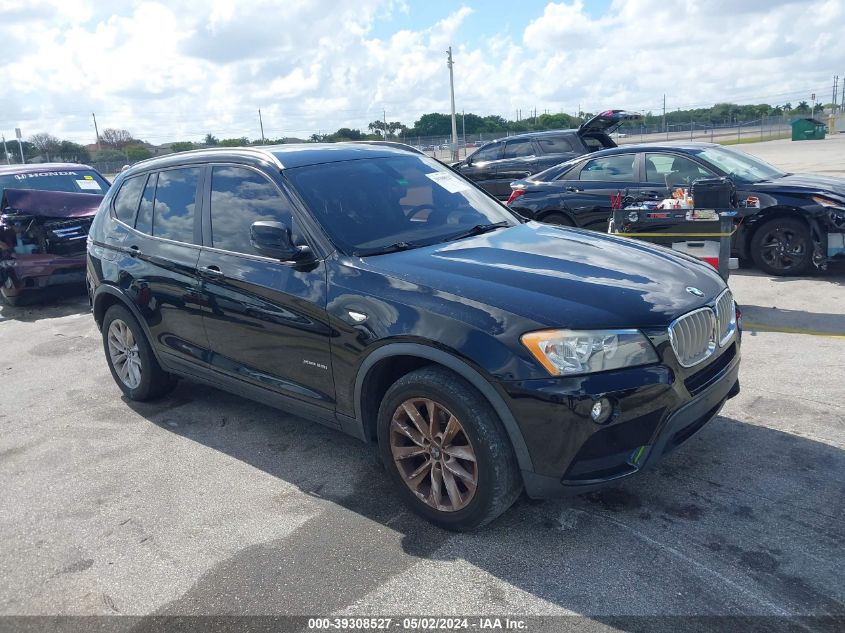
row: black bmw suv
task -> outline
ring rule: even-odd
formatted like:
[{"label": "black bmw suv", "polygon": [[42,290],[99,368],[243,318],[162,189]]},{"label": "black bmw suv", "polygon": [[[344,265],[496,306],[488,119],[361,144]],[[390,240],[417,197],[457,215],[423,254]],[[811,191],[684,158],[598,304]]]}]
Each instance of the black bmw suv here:
[{"label": "black bmw suv", "polygon": [[87,276],[94,317],[102,332],[106,360],[116,383],[130,400],[145,400],[164,396],[181,376],[289,410],[377,445],[387,470],[412,510],[448,529],[470,529],[490,521],[509,507],[523,488],[532,498],[583,492],[638,472],[693,435],[739,390],[739,320],[731,293],[713,269],[672,251],[606,235],[524,221],[438,161],[397,147],[359,144],[309,145],[191,151],[141,162],[120,175],[102,202],[89,234]]}]

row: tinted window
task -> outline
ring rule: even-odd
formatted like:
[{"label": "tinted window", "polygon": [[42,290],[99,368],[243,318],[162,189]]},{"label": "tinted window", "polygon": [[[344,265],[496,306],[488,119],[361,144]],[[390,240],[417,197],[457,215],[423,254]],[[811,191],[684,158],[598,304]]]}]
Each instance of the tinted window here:
[{"label": "tinted window", "polygon": [[490,145],[483,147],[472,154],[471,156],[474,162],[480,162],[493,160],[497,160],[500,156],[502,145],[498,143],[495,143]]},{"label": "tinted window", "polygon": [[421,155],[404,154],[387,157],[344,161],[287,169],[285,174],[334,243],[345,253],[365,255],[391,245],[403,248],[435,243],[456,238],[476,226],[500,222],[516,224],[514,216],[484,193],[433,159]]},{"label": "tinted window", "polygon": [[125,180],[115,198],[114,205],[114,209],[116,217],[123,222],[131,226],[135,219],[135,215],[138,208],[139,200],[143,190],[146,177],[145,175],[130,178]]},{"label": "tinted window", "polygon": [[194,219],[196,200],[196,192],[201,168],[183,168],[163,171],[159,173],[153,210],[153,236],[189,243],[194,243]]},{"label": "tinted window", "polygon": [[616,155],[597,158],[587,161],[581,171],[579,176],[580,180],[593,181],[621,181],[630,182],[634,181],[633,166],[635,156],[631,154],[624,155]]},{"label": "tinted window", "polygon": [[712,172],[702,167],[695,162],[686,157],[668,154],[647,154],[645,163],[646,169],[646,180],[651,183],[658,183],[672,185],[688,185],[698,178],[715,176]]},{"label": "tinted window", "polygon": [[153,207],[157,178],[157,174],[154,173],[150,175],[144,190],[137,216],[135,226],[136,230],[148,234],[152,234]]},{"label": "tinted window", "polygon": [[265,220],[281,222],[293,230],[293,219],[288,202],[280,194],[277,188],[265,177],[249,169],[239,167],[219,166],[213,168],[211,199],[211,226],[213,247],[240,253],[259,254],[250,244],[250,225],[256,221]]},{"label": "tinted window", "polygon": [[543,153],[547,154],[564,153],[575,151],[568,138],[562,136],[556,137],[540,137],[535,139]]},{"label": "tinted window", "polygon": [[530,140],[522,140],[520,141],[515,141],[507,142],[505,148],[503,158],[514,158],[530,156],[534,155],[534,151],[533,146]]}]

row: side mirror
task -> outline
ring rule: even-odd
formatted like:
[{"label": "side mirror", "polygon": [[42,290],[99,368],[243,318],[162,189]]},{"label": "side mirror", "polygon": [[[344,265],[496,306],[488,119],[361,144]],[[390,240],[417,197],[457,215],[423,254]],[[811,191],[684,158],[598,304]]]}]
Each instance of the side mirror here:
[{"label": "side mirror", "polygon": [[311,256],[311,249],[307,246],[297,246],[293,245],[290,228],[279,222],[271,221],[255,221],[250,228],[250,238],[252,246],[262,255],[285,261],[301,261],[307,259]]}]

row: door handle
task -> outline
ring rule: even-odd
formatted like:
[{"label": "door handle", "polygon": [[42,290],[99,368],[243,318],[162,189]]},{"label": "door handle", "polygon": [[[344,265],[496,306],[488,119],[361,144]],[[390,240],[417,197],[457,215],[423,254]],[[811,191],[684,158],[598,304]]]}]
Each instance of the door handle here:
[{"label": "door handle", "polygon": [[642,196],[647,199],[654,200],[662,200],[664,196],[660,192],[654,191],[642,191]]},{"label": "door handle", "polygon": [[583,189],[578,188],[573,186],[567,186],[565,189],[566,191],[571,192],[583,192]]},{"label": "door handle", "polygon": [[223,274],[217,266],[211,265],[212,266],[202,267],[198,270],[202,276],[212,278],[218,278],[223,276]]},{"label": "door handle", "polygon": [[137,245],[133,245],[129,247],[129,255],[134,258],[138,256],[140,254],[140,250],[138,246]]}]

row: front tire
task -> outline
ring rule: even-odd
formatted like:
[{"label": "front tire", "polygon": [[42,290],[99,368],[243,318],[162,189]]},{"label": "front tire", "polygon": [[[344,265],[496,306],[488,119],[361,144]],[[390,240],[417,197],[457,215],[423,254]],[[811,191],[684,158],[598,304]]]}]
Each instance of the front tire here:
[{"label": "front tire", "polygon": [[497,415],[485,398],[471,385],[454,373],[439,367],[424,367],[399,379],[385,394],[378,413],[379,449],[382,460],[403,499],[412,511],[443,528],[456,531],[470,530],[489,523],[510,507],[522,489],[521,477],[510,441]]},{"label": "front tire", "polygon": [[813,245],[809,227],[799,220],[784,217],[770,220],[766,222],[756,230],[751,241],[751,255],[756,266],[768,274],[778,276],[795,276],[807,272],[812,262]]},{"label": "front tire", "polygon": [[114,380],[128,398],[134,401],[146,401],[158,398],[169,392],[175,387],[176,381],[173,376],[162,369],[155,357],[144,333],[134,316],[122,305],[113,305],[107,311],[104,317],[102,327],[103,344],[108,365]]}]

